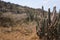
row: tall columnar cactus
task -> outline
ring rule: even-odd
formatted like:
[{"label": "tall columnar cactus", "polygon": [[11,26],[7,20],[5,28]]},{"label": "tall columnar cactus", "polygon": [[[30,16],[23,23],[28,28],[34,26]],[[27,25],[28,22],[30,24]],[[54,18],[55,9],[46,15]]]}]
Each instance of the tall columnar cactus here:
[{"label": "tall columnar cactus", "polygon": [[60,35],[60,11],[59,9],[59,13],[58,22],[59,20],[58,25],[58,32]]},{"label": "tall columnar cactus", "polygon": [[41,29],[42,35],[44,35],[45,31],[44,32],[45,26],[45,20],[44,11],[44,7],[42,5],[42,18]]},{"label": "tall columnar cactus", "polygon": [[41,30],[43,35],[44,35],[45,30],[44,32],[45,24],[45,19],[42,19],[41,28],[43,29]]},{"label": "tall columnar cactus", "polygon": [[42,16],[44,16],[44,7],[42,5]]},{"label": "tall columnar cactus", "polygon": [[51,17],[51,21],[54,22],[53,20],[56,18],[56,5],[53,9],[53,12],[51,13],[53,13]]},{"label": "tall columnar cactus", "polygon": [[53,12],[56,14],[56,6],[53,8]]},{"label": "tall columnar cactus", "polygon": [[56,15],[56,7],[57,6],[53,7],[53,14]]},{"label": "tall columnar cactus", "polygon": [[[42,18],[41,18],[41,21],[39,25],[39,21],[37,21],[37,24],[38,24],[38,29],[40,27],[40,31],[38,33],[40,33],[39,36],[44,37],[45,36],[45,38],[48,38],[47,40],[53,40],[53,37],[54,39],[57,40],[58,38],[57,35],[59,33],[60,34],[60,11],[59,11],[59,15],[57,16],[57,14],[56,14],[56,7],[54,7],[54,9],[53,9],[53,14],[51,18],[50,8],[48,9],[48,18],[45,18],[45,16],[44,16],[44,10],[42,5]],[[57,29],[59,29],[57,30]],[[57,32],[59,32],[57,33]],[[41,24],[41,25],[40,25]],[[48,24],[49,24],[49,25]],[[57,26],[58,25],[58,26]],[[53,35],[52,35],[53,34]]]},{"label": "tall columnar cactus", "polygon": [[59,33],[60,31],[60,9],[59,11]]},{"label": "tall columnar cactus", "polygon": [[59,20],[60,18],[60,9],[59,11]]},{"label": "tall columnar cactus", "polygon": [[51,21],[50,14],[51,16],[50,11],[50,7],[48,10],[48,22],[50,25]]}]

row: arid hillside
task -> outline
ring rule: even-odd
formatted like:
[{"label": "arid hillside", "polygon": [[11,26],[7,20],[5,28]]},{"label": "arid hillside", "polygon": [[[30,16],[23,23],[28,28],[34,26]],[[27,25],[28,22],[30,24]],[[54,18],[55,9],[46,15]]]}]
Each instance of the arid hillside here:
[{"label": "arid hillside", "polygon": [[[36,33],[36,24],[37,26],[36,21],[36,16],[39,16],[37,17],[40,21],[40,19],[42,15],[42,9],[37,9],[31,8],[24,6],[23,6],[16,4],[8,2],[0,1],[0,40],[39,40],[39,38]],[[44,10],[45,16],[47,14],[46,10],[45,12]]]},{"label": "arid hillside", "polygon": [[[45,40],[51,40],[51,39],[55,40],[60,38],[59,33],[60,33],[59,28],[60,30],[60,11],[59,14],[57,14],[56,9],[56,7],[53,8],[53,12],[51,14],[50,9],[49,7],[48,12],[44,10],[44,9],[43,5],[41,9],[37,8],[39,9],[36,9],[25,6],[23,6],[16,4],[8,2],[5,2],[0,0],[0,40],[41,40],[39,39]],[[52,36],[52,34],[53,34],[53,35]],[[48,38],[49,39],[47,39],[47,38]]]}]

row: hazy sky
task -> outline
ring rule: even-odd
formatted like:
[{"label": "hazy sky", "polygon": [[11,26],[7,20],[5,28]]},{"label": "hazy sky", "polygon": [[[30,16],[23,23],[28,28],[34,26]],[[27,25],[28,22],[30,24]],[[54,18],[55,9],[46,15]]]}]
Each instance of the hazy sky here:
[{"label": "hazy sky", "polygon": [[60,5],[58,4],[60,4],[60,0],[4,0],[4,1],[13,3],[21,5],[30,7],[35,8],[41,8],[43,4],[45,10],[48,10],[48,8],[51,8],[51,11],[55,5],[56,6],[58,11],[60,9]]}]

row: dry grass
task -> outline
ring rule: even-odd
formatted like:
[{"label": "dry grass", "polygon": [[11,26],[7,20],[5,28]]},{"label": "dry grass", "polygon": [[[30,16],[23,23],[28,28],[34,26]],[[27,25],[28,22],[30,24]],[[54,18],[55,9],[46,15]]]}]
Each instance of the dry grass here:
[{"label": "dry grass", "polygon": [[23,23],[22,25],[18,25],[17,27],[12,27],[6,28],[8,27],[3,28],[5,27],[0,27],[0,40],[38,40],[38,38],[36,34],[36,29],[35,31],[36,27],[35,29],[36,26],[34,22],[32,22],[28,24]]}]

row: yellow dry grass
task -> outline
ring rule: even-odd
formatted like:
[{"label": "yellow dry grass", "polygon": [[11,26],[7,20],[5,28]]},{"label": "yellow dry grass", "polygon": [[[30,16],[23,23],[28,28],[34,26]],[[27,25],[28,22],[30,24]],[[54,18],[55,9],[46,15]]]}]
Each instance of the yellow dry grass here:
[{"label": "yellow dry grass", "polygon": [[3,28],[5,27],[0,27],[0,40],[38,40],[39,39],[37,35],[36,34],[36,25],[33,23],[26,24],[24,23],[21,25],[16,26],[18,27],[13,27],[5,28],[7,27]]}]

